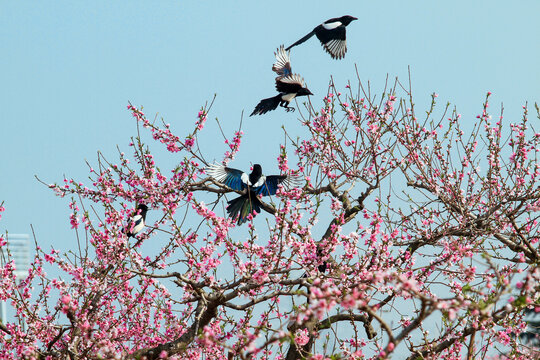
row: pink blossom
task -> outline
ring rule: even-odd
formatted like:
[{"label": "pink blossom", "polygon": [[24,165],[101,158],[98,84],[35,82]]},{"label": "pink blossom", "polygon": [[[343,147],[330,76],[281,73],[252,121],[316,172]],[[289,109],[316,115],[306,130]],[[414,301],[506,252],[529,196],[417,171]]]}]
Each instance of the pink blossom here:
[{"label": "pink blossom", "polygon": [[295,340],[298,345],[302,346],[308,343],[309,341],[308,329],[300,329],[296,331],[295,336]]}]

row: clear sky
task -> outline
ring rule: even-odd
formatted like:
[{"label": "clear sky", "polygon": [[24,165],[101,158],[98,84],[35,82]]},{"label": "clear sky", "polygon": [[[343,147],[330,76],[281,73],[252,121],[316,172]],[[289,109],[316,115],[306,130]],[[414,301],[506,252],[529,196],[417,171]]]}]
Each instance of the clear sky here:
[{"label": "clear sky", "polygon": [[2,152],[0,167],[0,198],[7,210],[0,222],[0,232],[30,233],[30,223],[34,226],[39,243],[46,248],[51,244],[63,250],[75,241],[68,219],[67,199],[57,199],[50,190],[35,180],[35,174],[48,183],[60,182],[64,176],[88,182],[85,160],[95,164],[97,150],[101,151],[111,160],[117,159],[116,145],[129,154],[130,137],[136,135],[135,123],[126,109],[127,102],[143,106],[148,117],[161,116],[180,137],[191,130],[199,108],[217,93],[215,105],[210,113],[204,146],[209,159],[219,159],[225,149],[220,136],[216,143],[211,137],[217,134],[214,120],[217,116],[228,136],[237,128],[243,111],[245,140],[233,167],[248,170],[250,162],[260,162],[267,173],[277,172],[276,158],[283,135],[281,124],[297,129],[296,114],[278,110],[263,116],[247,117],[259,100],[274,95],[273,51],[281,44],[289,45],[326,19],[348,14],[358,17],[347,29],[348,51],[345,60],[337,61],[324,52],[315,38],[291,51],[292,70],[302,75],[314,95],[310,100],[319,107],[331,74],[342,89],[348,80],[355,81],[355,63],[363,80],[371,82],[373,89],[379,91],[387,75],[407,80],[407,67],[411,66],[414,97],[419,106],[426,104],[432,91],[438,93],[441,107],[448,101],[456,106],[464,123],[473,123],[488,90],[493,92],[492,110],[498,109],[503,101],[507,121],[520,118],[522,104],[540,102],[540,1],[522,1],[276,1],[250,1],[76,1],[0,1],[0,141]]}]

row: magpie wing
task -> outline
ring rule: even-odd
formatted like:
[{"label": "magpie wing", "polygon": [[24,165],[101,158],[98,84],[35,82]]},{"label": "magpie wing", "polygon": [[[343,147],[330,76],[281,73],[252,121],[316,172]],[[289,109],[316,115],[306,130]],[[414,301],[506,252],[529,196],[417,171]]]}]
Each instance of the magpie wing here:
[{"label": "magpie wing", "polygon": [[207,167],[206,172],[211,177],[215,180],[225,185],[234,190],[238,190],[239,191],[243,190],[248,182],[249,176],[245,173],[240,170],[232,168],[226,167],[220,164],[212,164]]},{"label": "magpie wing", "polygon": [[301,89],[305,87],[304,79],[298,74],[294,74],[284,77],[278,77],[276,80],[276,89],[278,92],[287,94],[296,93]]},{"label": "magpie wing", "polygon": [[331,23],[327,24],[320,25],[320,30],[316,32],[316,36],[320,41],[326,51],[335,59],[340,59],[345,56],[347,50],[346,41],[346,27],[342,25],[332,28],[331,24],[332,25],[337,23]]},{"label": "magpie wing", "polygon": [[278,77],[287,76],[292,75],[292,68],[291,70],[289,51],[285,50],[283,45],[281,45],[274,54],[276,55],[276,60],[271,69],[278,74]]},{"label": "magpie wing", "polygon": [[259,187],[253,190],[259,195],[266,196],[277,194],[276,193],[279,185],[282,184],[285,189],[291,189],[300,186],[300,180],[297,176],[289,175],[271,175],[266,177],[261,177],[263,183]]}]

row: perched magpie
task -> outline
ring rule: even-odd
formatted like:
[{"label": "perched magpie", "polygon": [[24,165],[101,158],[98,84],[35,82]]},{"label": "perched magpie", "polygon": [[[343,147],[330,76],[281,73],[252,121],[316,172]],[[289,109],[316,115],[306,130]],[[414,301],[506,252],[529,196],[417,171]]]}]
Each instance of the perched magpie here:
[{"label": "perched magpie", "polygon": [[261,213],[261,203],[258,196],[266,196],[275,195],[280,184],[289,189],[301,185],[298,176],[288,175],[274,175],[266,176],[262,174],[262,169],[259,164],[255,164],[252,171],[249,175],[239,170],[227,167],[220,164],[212,164],[206,168],[207,174],[217,181],[225,185],[234,190],[246,192],[244,194],[232,200],[228,201],[227,212],[230,218],[234,219],[238,218],[237,222],[238,226],[247,221],[248,214]]},{"label": "perched magpie", "polygon": [[358,18],[347,15],[337,18],[333,18],[328,20],[314,28],[311,32],[287,48],[287,50],[306,41],[314,35],[317,36],[325,50],[335,59],[340,59],[344,57],[347,50],[346,41],[346,26]]},{"label": "perched magpie", "polygon": [[273,97],[261,100],[250,115],[251,116],[258,114],[262,115],[269,111],[274,110],[280,105],[285,108],[287,112],[296,110],[293,108],[288,106],[291,101],[297,96],[313,95],[310,90],[306,87],[305,83],[302,77],[297,74],[293,74],[290,63],[289,52],[285,50],[283,45],[275,52],[276,60],[271,69],[279,75],[275,78],[276,85],[276,90],[280,93]]},{"label": "perched magpie", "polygon": [[143,229],[145,225],[146,214],[148,210],[147,206],[143,204],[139,204],[136,209],[135,214],[128,220],[127,225],[124,231],[128,237],[133,237]]}]

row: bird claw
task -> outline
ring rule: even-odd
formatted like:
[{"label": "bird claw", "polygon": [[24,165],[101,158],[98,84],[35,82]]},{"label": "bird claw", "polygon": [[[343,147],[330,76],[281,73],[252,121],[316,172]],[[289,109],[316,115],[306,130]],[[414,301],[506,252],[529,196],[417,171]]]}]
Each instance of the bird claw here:
[{"label": "bird claw", "polygon": [[288,112],[292,112],[290,111],[294,112],[295,110],[295,108],[288,108],[290,107],[286,108],[287,113]]}]

